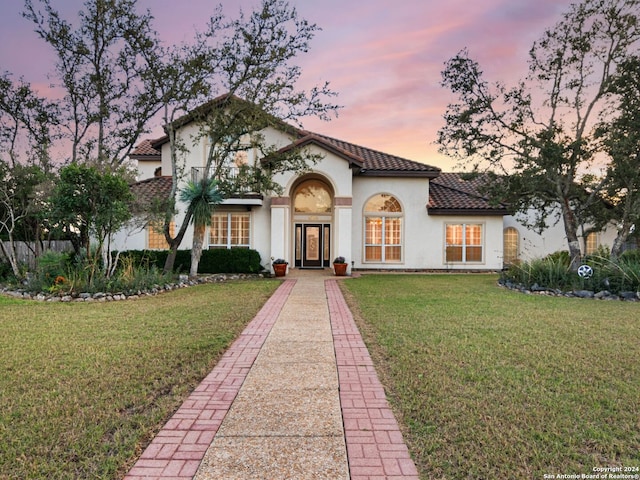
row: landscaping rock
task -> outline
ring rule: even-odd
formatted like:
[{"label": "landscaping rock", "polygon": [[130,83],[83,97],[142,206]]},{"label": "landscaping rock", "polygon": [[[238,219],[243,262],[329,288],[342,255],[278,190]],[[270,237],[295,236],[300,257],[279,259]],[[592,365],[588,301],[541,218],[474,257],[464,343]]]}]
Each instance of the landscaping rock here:
[{"label": "landscaping rock", "polygon": [[148,296],[154,296],[161,293],[177,289],[209,283],[218,283],[233,280],[264,278],[264,274],[215,274],[211,275],[201,276],[191,279],[186,275],[181,275],[176,284],[155,285],[147,291],[139,290],[128,295],[123,292],[113,293],[98,292],[94,294],[83,292],[75,296],[61,293],[53,294],[46,292],[36,293],[32,294],[21,289],[13,290],[3,286],[0,293],[16,298],[52,302],[91,302],[95,301],[102,302],[120,301],[128,299],[137,299]]},{"label": "landscaping rock", "polygon": [[576,297],[581,298],[594,298],[595,295],[593,291],[585,290],[576,290],[571,293]]},{"label": "landscaping rock", "polygon": [[498,284],[509,289],[518,291],[524,294],[534,294],[541,295],[562,296],[576,298],[594,299],[612,301],[640,301],[640,292],[631,292],[633,291],[622,292],[618,295],[613,294],[607,290],[603,290],[596,293],[589,290],[577,290],[566,292],[556,289],[548,289],[535,284],[528,288],[523,285],[514,283],[508,280],[499,279]]},{"label": "landscaping rock", "polygon": [[639,297],[638,296],[638,292],[625,291],[620,293],[620,297],[628,301],[638,301]]}]

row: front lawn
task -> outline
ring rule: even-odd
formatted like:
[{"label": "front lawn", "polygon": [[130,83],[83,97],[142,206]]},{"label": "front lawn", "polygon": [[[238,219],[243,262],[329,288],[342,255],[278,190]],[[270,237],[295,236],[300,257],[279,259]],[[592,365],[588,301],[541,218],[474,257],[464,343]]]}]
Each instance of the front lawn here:
[{"label": "front lawn", "polygon": [[546,475],[594,474],[593,467],[640,467],[640,303],[573,299],[527,295],[496,287],[496,275],[367,275],[341,283],[394,408],[406,429],[405,436],[423,478],[472,479],[542,479]]},{"label": "front lawn", "polygon": [[42,303],[0,298],[0,479],[16,479],[121,478],[154,435],[191,391],[213,367],[223,352],[243,329],[279,284],[275,281],[262,280],[199,286],[132,301],[101,303]]}]

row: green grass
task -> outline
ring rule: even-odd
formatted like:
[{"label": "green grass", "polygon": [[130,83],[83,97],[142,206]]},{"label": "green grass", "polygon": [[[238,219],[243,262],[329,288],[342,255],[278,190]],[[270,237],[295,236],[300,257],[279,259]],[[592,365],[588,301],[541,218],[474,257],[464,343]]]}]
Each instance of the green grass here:
[{"label": "green grass", "polygon": [[423,478],[480,479],[543,478],[544,474],[590,474],[595,466],[640,466],[640,303],[529,296],[497,287],[495,275],[367,275],[342,283],[346,295],[384,383],[393,406],[403,424],[409,448]]},{"label": "green grass", "polygon": [[0,297],[0,475],[1,479],[121,478],[154,435],[190,392],[213,367],[221,355],[280,283],[263,280],[199,286],[133,301],[104,303],[36,303]]}]

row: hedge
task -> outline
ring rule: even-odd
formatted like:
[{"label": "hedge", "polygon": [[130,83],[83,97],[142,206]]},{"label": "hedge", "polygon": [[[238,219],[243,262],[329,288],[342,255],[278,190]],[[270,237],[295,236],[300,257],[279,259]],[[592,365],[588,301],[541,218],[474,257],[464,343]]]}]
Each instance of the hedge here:
[{"label": "hedge", "polygon": [[[198,273],[208,274],[217,273],[257,273],[263,270],[260,255],[256,250],[239,248],[219,249],[203,250],[199,264]],[[121,253],[121,257],[125,256],[133,259],[135,265],[163,268],[169,252],[168,250],[128,250]],[[189,273],[191,260],[191,250],[178,250],[174,266],[174,273]]]}]

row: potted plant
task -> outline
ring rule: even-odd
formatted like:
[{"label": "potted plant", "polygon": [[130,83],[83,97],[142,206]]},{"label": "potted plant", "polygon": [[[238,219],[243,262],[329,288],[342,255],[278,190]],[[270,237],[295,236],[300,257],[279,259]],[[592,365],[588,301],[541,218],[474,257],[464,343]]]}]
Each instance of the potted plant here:
[{"label": "potted plant", "polygon": [[277,258],[279,259],[275,259],[272,263],[272,265],[276,277],[281,277],[286,275],[286,272],[288,263],[285,259]]},{"label": "potted plant", "polygon": [[345,276],[348,265],[346,262],[345,257],[341,256],[339,256],[335,258],[333,263],[335,275],[338,276]]}]

